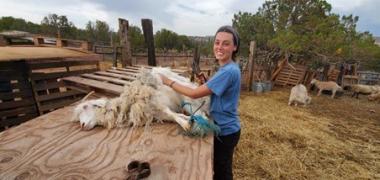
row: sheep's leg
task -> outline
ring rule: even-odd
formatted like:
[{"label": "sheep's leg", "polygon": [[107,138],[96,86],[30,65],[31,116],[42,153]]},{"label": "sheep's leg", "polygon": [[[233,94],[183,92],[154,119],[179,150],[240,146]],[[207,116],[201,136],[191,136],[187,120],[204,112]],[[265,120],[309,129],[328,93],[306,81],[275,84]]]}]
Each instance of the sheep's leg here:
[{"label": "sheep's leg", "polygon": [[317,96],[320,96],[322,92],[322,90],[321,88],[318,92]]},{"label": "sheep's leg", "polygon": [[290,107],[293,102],[293,99],[291,98],[290,97],[288,104]]},{"label": "sheep's leg", "polygon": [[354,97],[356,94],[354,91],[351,97]]},{"label": "sheep's leg", "polygon": [[336,90],[334,90],[333,89],[331,98],[334,98],[336,93]]},{"label": "sheep's leg", "polygon": [[166,117],[170,119],[165,119],[168,120],[173,120],[179,124],[185,131],[187,131],[191,129],[190,121],[186,120],[186,118],[190,118],[189,117],[182,114],[176,113],[172,111],[167,107],[165,107],[162,112],[163,112]]}]

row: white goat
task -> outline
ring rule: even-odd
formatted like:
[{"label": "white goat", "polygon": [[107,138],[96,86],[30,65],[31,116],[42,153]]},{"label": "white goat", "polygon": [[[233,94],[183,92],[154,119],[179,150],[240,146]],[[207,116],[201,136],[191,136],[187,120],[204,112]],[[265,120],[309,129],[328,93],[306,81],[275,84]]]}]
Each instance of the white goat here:
[{"label": "white goat", "polygon": [[296,107],[298,103],[302,103],[305,106],[311,102],[311,98],[312,97],[308,96],[307,89],[303,84],[299,84],[293,87],[292,87],[290,95],[288,104],[289,106],[294,103],[295,105]]},{"label": "white goat", "polygon": [[[122,94],[118,98],[110,99],[101,98],[103,99],[86,101],[78,105],[74,111],[74,121],[80,121],[81,127],[85,130],[89,130],[93,128],[97,125],[104,126],[110,129],[116,126],[120,127],[129,126],[139,126],[148,125],[154,120],[161,122],[165,120],[177,122],[184,130],[196,136],[203,136],[211,132],[218,132],[219,130],[217,126],[207,119],[209,107],[209,97],[202,98],[193,100],[177,93],[172,89],[163,84],[159,74],[163,74],[178,83],[191,87],[196,87],[196,85],[191,83],[189,79],[182,77],[166,68],[153,68],[152,70],[142,69],[141,72],[137,77],[129,86],[125,86]],[[181,107],[182,102],[187,102],[196,108],[201,107],[195,114],[196,116],[187,116],[181,113],[182,109],[187,110],[187,113],[192,114],[189,107],[185,108]],[[206,123],[193,123],[193,119],[197,116],[206,121]]]},{"label": "white goat", "polygon": [[331,98],[334,98],[337,91],[343,91],[343,89],[336,83],[332,81],[329,81],[325,82],[314,79],[313,78],[310,84],[315,85],[319,90],[317,96],[321,96],[319,95],[321,94],[323,90],[327,90],[332,91],[332,95]]},{"label": "white goat", "polygon": [[380,86],[376,85],[375,86],[371,85],[353,84],[355,85],[351,85],[351,89],[353,92],[352,97],[356,96],[356,98],[359,98],[359,94],[366,94],[366,95],[370,94],[374,94],[378,92],[380,92]]}]

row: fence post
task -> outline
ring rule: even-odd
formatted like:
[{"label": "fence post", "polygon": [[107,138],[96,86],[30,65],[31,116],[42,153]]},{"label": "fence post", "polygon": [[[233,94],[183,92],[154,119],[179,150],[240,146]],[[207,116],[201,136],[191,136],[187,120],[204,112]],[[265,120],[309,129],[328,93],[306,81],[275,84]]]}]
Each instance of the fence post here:
[{"label": "fence post", "polygon": [[119,29],[120,43],[122,47],[121,60],[122,67],[126,67],[127,65],[131,66],[132,65],[131,56],[132,56],[131,53],[130,44],[128,38],[128,36],[129,24],[127,20],[120,18],[119,19]]},{"label": "fence post", "polygon": [[251,41],[250,43],[249,54],[249,73],[248,84],[248,88],[246,88],[250,91],[252,91],[252,87],[254,71],[254,62],[255,46],[256,45],[255,41]]},{"label": "fence post", "polygon": [[148,65],[151,66],[155,66],[157,65],[156,60],[155,53],[154,40],[153,31],[152,20],[150,19],[142,19],[142,25],[145,42],[147,44],[148,50]]}]

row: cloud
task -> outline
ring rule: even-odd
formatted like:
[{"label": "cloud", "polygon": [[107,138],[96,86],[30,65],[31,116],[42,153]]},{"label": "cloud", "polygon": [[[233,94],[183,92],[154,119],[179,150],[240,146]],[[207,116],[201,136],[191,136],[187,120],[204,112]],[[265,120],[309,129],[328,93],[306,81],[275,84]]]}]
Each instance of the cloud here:
[{"label": "cloud", "polygon": [[376,5],[377,3],[378,5],[378,0],[358,0],[347,2],[349,1],[341,0],[328,0],[328,2],[332,4],[332,11],[340,15],[340,16],[353,14],[355,16],[359,16],[359,19],[357,29],[362,32],[367,31],[368,31],[377,36],[380,36],[380,13],[378,13],[378,9]]},{"label": "cloud", "polygon": [[[0,16],[12,16],[25,19],[36,23],[40,23],[44,16],[53,13],[64,15],[78,27],[83,28],[88,21],[102,20],[107,22],[115,32],[118,28],[118,18],[122,18],[126,19],[133,25],[141,27],[141,18],[147,18],[152,19],[154,31],[164,28],[177,32],[178,34],[193,35],[213,35],[218,27],[227,24],[232,24],[233,14],[241,11],[255,13],[265,0],[206,0],[161,0],[159,1],[153,0],[67,0],[63,1],[59,0],[25,0],[21,1],[5,0],[0,0],[1,7]],[[363,31],[369,31],[376,35],[380,35],[380,13],[377,13],[376,5],[378,0],[356,0],[348,2],[345,0],[326,0],[333,5],[333,12],[343,15],[355,14],[359,16],[358,30]]]}]

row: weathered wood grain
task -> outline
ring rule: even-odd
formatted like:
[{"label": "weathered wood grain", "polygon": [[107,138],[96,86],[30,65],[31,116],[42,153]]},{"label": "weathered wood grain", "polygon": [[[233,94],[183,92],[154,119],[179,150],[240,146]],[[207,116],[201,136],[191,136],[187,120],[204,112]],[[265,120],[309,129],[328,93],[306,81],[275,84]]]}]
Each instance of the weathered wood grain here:
[{"label": "weathered wood grain", "polygon": [[116,179],[125,179],[128,174],[124,171],[126,164],[133,160],[147,161],[151,164],[152,174],[148,179],[212,179],[212,136],[201,139],[194,139],[177,134],[177,125],[165,123],[152,125],[149,131],[144,132],[144,128],[132,129],[128,128],[124,129],[120,128],[109,130],[99,127],[89,131],[81,131],[78,123],[69,122],[69,116],[72,112],[74,106],[70,106],[52,112],[0,133],[0,179]]}]

